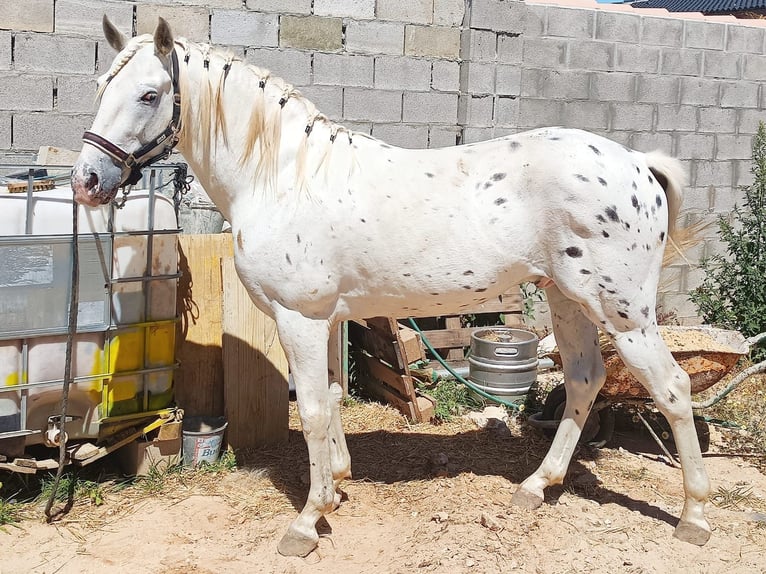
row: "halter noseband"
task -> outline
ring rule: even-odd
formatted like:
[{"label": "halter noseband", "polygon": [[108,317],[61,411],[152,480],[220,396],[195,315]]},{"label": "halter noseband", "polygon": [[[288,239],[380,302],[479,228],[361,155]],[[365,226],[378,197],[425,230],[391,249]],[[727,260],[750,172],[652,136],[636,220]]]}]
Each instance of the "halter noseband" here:
[{"label": "halter noseband", "polygon": [[[163,132],[133,153],[129,153],[100,135],[90,131],[85,131],[82,139],[84,143],[91,145],[113,158],[124,171],[129,169],[129,175],[123,178],[121,185],[135,185],[141,178],[141,170],[152,163],[167,158],[178,141],[178,133],[181,127],[180,117],[181,107],[181,100],[178,82],[179,70],[178,59],[174,48],[171,53],[173,100],[173,113],[171,121]],[[157,148],[161,148],[158,153],[153,153]]]}]

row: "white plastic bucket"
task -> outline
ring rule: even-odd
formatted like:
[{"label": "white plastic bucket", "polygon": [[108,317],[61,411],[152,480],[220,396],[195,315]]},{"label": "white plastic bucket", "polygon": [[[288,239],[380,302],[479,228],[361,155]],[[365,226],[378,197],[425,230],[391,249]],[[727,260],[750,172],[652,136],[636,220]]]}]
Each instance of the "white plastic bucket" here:
[{"label": "white plastic bucket", "polygon": [[218,460],[225,430],[228,424],[224,417],[213,417],[200,416],[184,418],[182,432],[183,460],[184,466],[198,466],[201,462],[213,463]]}]

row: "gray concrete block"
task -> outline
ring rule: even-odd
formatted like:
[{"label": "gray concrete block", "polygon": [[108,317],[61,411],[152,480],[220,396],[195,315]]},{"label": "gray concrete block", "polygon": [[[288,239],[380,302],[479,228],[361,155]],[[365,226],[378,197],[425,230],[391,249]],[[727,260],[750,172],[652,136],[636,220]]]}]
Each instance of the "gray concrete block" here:
[{"label": "gray concrete block", "polygon": [[[184,0],[184,4],[191,5],[204,6],[211,9],[235,9],[244,8],[245,1],[241,0]],[[167,0],[154,0],[161,2],[167,2]],[[289,3],[293,5],[293,2]]]},{"label": "gray concrete block", "polygon": [[56,108],[59,112],[74,113],[95,113],[94,97],[96,93],[97,85],[95,76],[66,76],[62,75],[57,78],[57,101]]},{"label": "gray concrete block", "polygon": [[518,66],[502,65],[497,65],[496,69],[495,90],[496,94],[506,96],[519,96],[521,89],[521,70]]},{"label": "gray concrete block", "polygon": [[660,48],[655,47],[626,44],[616,44],[614,48],[613,70],[618,71],[637,73],[648,73],[653,74],[659,72]]},{"label": "gray concrete block", "polygon": [[[494,121],[496,126],[509,127],[517,128],[520,124],[520,114],[521,100],[517,98],[499,97],[495,100],[495,116]],[[529,110],[525,110],[526,114]]]},{"label": "gray concrete block", "polygon": [[395,56],[380,56],[375,59],[374,87],[379,89],[429,91],[431,82],[431,62],[427,60]]},{"label": "gray concrete block", "polygon": [[569,54],[569,67],[573,69],[580,69],[592,71],[597,70],[605,71],[612,69],[613,61],[614,44],[610,42],[589,41],[585,40],[577,43],[571,46]]},{"label": "gray concrete block", "polygon": [[607,130],[609,121],[609,106],[605,103],[586,101],[571,101],[564,104],[563,125],[566,127],[578,128],[588,130]]},{"label": "gray concrete block", "polygon": [[437,26],[428,26],[406,25],[405,30],[404,51],[405,55],[456,60],[460,58],[460,30],[456,28]]},{"label": "gray concrete block", "polygon": [[766,80],[766,55],[756,55],[746,54],[742,56],[743,60],[742,65],[742,79],[749,80],[762,81]]},{"label": "gray concrete block", "polygon": [[740,77],[740,69],[741,55],[737,53],[732,53],[713,51],[705,51],[703,61],[703,75],[708,77],[736,79]]},{"label": "gray concrete block", "polygon": [[683,41],[683,28],[684,20],[679,18],[657,17],[643,17],[642,22],[640,38],[640,44],[648,45],[682,47]]},{"label": "gray concrete block", "polygon": [[689,48],[700,48],[718,50],[723,50],[726,28],[725,24],[719,23],[685,20],[685,46]]},{"label": "gray concrete block", "polygon": [[547,99],[532,99],[523,97],[518,100],[518,126],[524,128],[531,128],[558,125],[562,125],[563,108],[564,102]]},{"label": "gray concrete block", "polygon": [[736,160],[732,161],[734,174],[733,175],[734,180],[733,185],[737,190],[743,186],[749,186],[754,184],[754,175],[752,172],[752,159],[738,161]]},{"label": "gray concrete block", "polygon": [[527,4],[524,16],[523,29],[521,33],[522,35],[530,37],[543,36],[545,31],[547,18],[547,6],[545,5]]},{"label": "gray concrete block", "polygon": [[480,29],[514,33],[523,33],[525,26],[526,7],[525,3],[517,0],[472,0],[470,15],[470,27]]},{"label": "gray concrete block", "polygon": [[457,121],[458,94],[430,92],[426,93],[416,92],[404,92],[403,121],[411,123],[442,123],[454,125]]},{"label": "gray concrete block", "polygon": [[737,81],[739,82],[728,82],[720,84],[720,106],[725,108],[729,107],[738,108],[753,108],[758,107],[758,102],[759,84],[755,82]]},{"label": "gray concrete block", "polygon": [[215,44],[221,44],[245,46],[276,47],[279,41],[279,16],[275,14],[267,14],[229,10],[215,10],[211,19],[211,41]]},{"label": "gray concrete block", "polygon": [[465,15],[465,0],[433,0],[433,24],[436,25],[457,27],[461,26]]},{"label": "gray concrete block", "polygon": [[749,135],[728,135],[720,134],[716,136],[717,144],[715,158],[717,160],[747,160],[752,158],[752,152],[753,138]]},{"label": "gray concrete block", "polygon": [[595,29],[595,35],[596,39],[618,42],[637,43],[639,42],[641,24],[641,17],[636,14],[631,14],[616,12],[597,11],[597,17]]},{"label": "gray concrete block", "polygon": [[159,17],[164,18],[169,24],[174,34],[199,42],[208,42],[210,38],[210,17],[208,8],[200,6],[164,5],[141,3],[136,3],[136,29],[138,34],[153,33],[157,25]]},{"label": "gray concrete block", "polygon": [[697,125],[697,107],[692,105],[657,105],[657,112],[656,131],[680,131],[695,132]]},{"label": "gray concrete block", "polygon": [[375,19],[375,0],[314,0],[314,14],[319,16],[345,17],[363,20]]},{"label": "gray concrete block", "polygon": [[314,74],[314,84],[321,84],[366,87],[372,87],[374,80],[374,60],[372,56],[361,55],[331,54],[315,53],[313,66]]},{"label": "gray concrete block", "polygon": [[748,26],[731,24],[727,26],[726,35],[726,50],[730,52],[747,53],[762,54],[764,50],[764,29]]},{"label": "gray concrete block", "polygon": [[610,129],[617,130],[629,130],[640,131],[649,130],[653,124],[654,105],[650,104],[634,104],[622,102],[610,105],[610,112],[611,120],[609,124]]},{"label": "gray concrete block", "polygon": [[569,37],[585,39],[592,39],[594,36],[595,22],[595,11],[591,9],[571,8],[547,5],[547,35]]},{"label": "gray concrete block", "polygon": [[668,154],[672,153],[673,143],[673,139],[672,134],[651,132],[639,132],[632,135],[630,147],[636,150],[646,152],[658,149]]},{"label": "gray concrete block", "polygon": [[673,155],[680,159],[705,159],[712,160],[714,156],[715,144],[715,136],[710,134],[678,133],[676,136],[676,147]]},{"label": "gray concrete block", "polygon": [[636,78],[635,74],[619,73],[594,73],[591,77],[590,90],[591,88],[591,99],[599,101],[618,101],[633,102],[635,99],[635,86]]},{"label": "gray concrete block", "polygon": [[646,75],[648,76],[638,76],[636,88],[636,101],[650,103],[677,103],[679,100],[679,89],[680,83],[678,78],[670,76],[662,76]]},{"label": "gray concrete block", "polygon": [[344,127],[356,133],[364,133],[371,136],[373,124],[370,122],[360,122],[344,121],[343,124]]},{"label": "gray concrete block", "polygon": [[397,124],[374,124],[372,130],[372,135],[377,138],[389,144],[410,149],[424,149],[428,147],[429,141],[429,130],[427,125]]},{"label": "gray concrete block", "polygon": [[23,74],[5,75],[0,83],[0,110],[13,111],[17,110],[32,111],[49,111],[53,109],[53,91],[54,85],[53,78],[49,76]]},{"label": "gray concrete block", "polygon": [[495,65],[491,63],[467,62],[463,61],[460,65],[460,76],[461,90],[467,93],[474,94],[493,94],[495,90]]},{"label": "gray concrete block", "polygon": [[24,0],[22,9],[19,0],[0,0],[0,21],[2,28],[17,31],[48,32],[54,32],[54,0]]},{"label": "gray concrete block", "polygon": [[461,143],[467,144],[472,143],[476,143],[489,140],[494,137],[494,129],[485,127],[466,127],[463,131]]},{"label": "gray concrete block", "polygon": [[[684,219],[689,219],[693,223],[705,217],[691,217],[692,213],[708,212],[713,209],[713,186],[705,186],[697,187],[687,186],[684,191],[684,195],[682,207],[682,212],[686,212]],[[705,250],[704,242],[702,242],[689,251],[687,257],[691,257],[695,258],[703,255]]]},{"label": "gray concrete block", "polygon": [[739,109],[737,112],[737,132],[741,134],[755,134],[757,130],[760,121],[766,121],[765,115],[762,110],[748,109]]},{"label": "gray concrete block", "polygon": [[303,95],[316,106],[317,109],[333,121],[340,121],[343,117],[343,88],[339,86],[319,86],[313,85],[303,87],[299,90]]},{"label": "gray concrete block", "polygon": [[719,101],[718,96],[721,82],[716,80],[692,77],[682,77],[680,80],[680,103],[690,105],[717,105]]},{"label": "gray concrete block", "polygon": [[523,47],[525,40],[522,36],[512,35],[506,35],[500,34],[497,38],[497,56],[498,62],[506,64],[518,64],[522,62]]},{"label": "gray concrete block", "polygon": [[452,126],[445,126],[433,125],[429,127],[429,148],[438,148],[451,147],[456,146],[461,133],[460,127]]},{"label": "gray concrete block", "polygon": [[489,127],[493,125],[494,99],[493,95],[482,96],[460,95],[458,103],[458,111],[457,120],[458,124],[465,126],[480,127]]},{"label": "gray concrete block", "polygon": [[12,142],[11,136],[12,132],[12,115],[7,112],[0,112],[0,149],[7,149],[11,148]]},{"label": "gray concrete block", "polygon": [[433,0],[377,0],[377,15],[378,19],[411,23],[431,24],[433,19]]},{"label": "gray concrete block", "polygon": [[52,113],[20,113],[13,116],[13,148],[19,150],[36,150],[41,146],[47,145],[76,150],[80,149],[82,145],[81,139],[83,132],[91,127],[93,115],[67,115]]},{"label": "gray concrete block", "polygon": [[0,70],[7,70],[11,69],[12,62],[11,55],[12,51],[11,47],[12,39],[11,31],[6,31],[0,30]]},{"label": "gray concrete block", "polygon": [[338,51],[342,50],[343,28],[342,18],[337,18],[314,16],[297,16],[285,15],[280,18],[279,41],[280,46],[307,50],[328,51]]},{"label": "gray concrete block", "polygon": [[458,62],[439,60],[435,60],[432,64],[432,74],[431,85],[432,89],[439,91],[456,92],[460,90],[460,66]]},{"label": "gray concrete block", "polygon": [[525,66],[549,68],[560,68],[566,65],[569,41],[565,39],[555,38],[523,38],[523,62]]},{"label": "gray concrete block", "polygon": [[56,36],[28,33],[20,33],[15,35],[14,66],[17,71],[52,72],[59,72],[79,74],[91,74],[95,73],[96,53],[96,42],[92,40],[62,36]]},{"label": "gray concrete block", "polygon": [[356,121],[389,122],[399,122],[402,118],[402,91],[386,91],[352,87],[346,87],[344,92],[343,115],[345,119]]},{"label": "gray concrete block", "polygon": [[[245,5],[247,9],[260,12],[273,12],[295,14],[301,14],[306,15],[311,14],[312,0],[290,0],[288,3],[283,0],[246,0]],[[323,0],[314,0],[319,3]]]},{"label": "gray concrete block", "polygon": [[374,21],[348,21],[346,28],[346,49],[351,52],[379,54],[387,54],[402,55],[404,48],[404,24]]},{"label": "gray concrete block", "polygon": [[732,183],[733,169],[730,161],[709,161],[695,161],[692,173],[692,185],[697,187],[710,186],[717,186],[730,187]]},{"label": "gray concrete block", "polygon": [[534,69],[523,69],[521,80],[521,97],[539,97],[570,100],[587,99],[589,95],[589,74],[582,72]]},{"label": "gray concrete block", "polygon": [[497,58],[497,45],[498,37],[496,33],[488,30],[464,29],[461,34],[461,38],[460,57],[464,60],[475,62],[494,62]]},{"label": "gray concrete block", "polygon": [[128,37],[132,36],[133,20],[133,5],[125,2],[115,3],[109,3],[97,0],[57,0],[55,7],[55,25],[56,33],[65,33],[78,34],[99,39],[103,38],[102,23],[102,18],[105,14],[112,23]]},{"label": "gray concrete block", "polygon": [[699,324],[700,320],[696,308],[689,298],[688,293],[680,293],[676,294],[670,293],[663,293],[662,306],[665,311],[673,311],[678,319],[683,324]]},{"label": "gray concrete block", "polygon": [[697,76],[701,75],[702,61],[702,52],[698,50],[686,49],[665,49],[662,53],[660,65],[660,72],[664,75]]},{"label": "gray concrete block", "polygon": [[306,86],[312,83],[311,55],[309,53],[291,49],[247,48],[246,53],[246,60],[259,67],[267,69],[273,74],[296,86]]},{"label": "gray concrete block", "polygon": [[736,131],[736,110],[732,109],[723,109],[712,107],[701,107],[698,111],[698,122],[697,131],[701,133],[714,133],[718,134],[733,133]]}]

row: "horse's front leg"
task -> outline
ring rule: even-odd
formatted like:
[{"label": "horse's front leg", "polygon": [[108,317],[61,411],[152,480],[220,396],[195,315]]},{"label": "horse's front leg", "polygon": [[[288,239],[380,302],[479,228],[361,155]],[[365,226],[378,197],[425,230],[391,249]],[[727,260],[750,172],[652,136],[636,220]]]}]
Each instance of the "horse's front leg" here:
[{"label": "horse's front leg", "polygon": [[335,487],[333,479],[331,447],[333,408],[327,378],[329,325],[327,320],[311,320],[296,312],[281,309],[275,313],[280,340],[286,354],[295,385],[297,402],[304,436],[308,448],[310,464],[310,489],[306,503],[300,514],[292,523],[278,545],[279,554],[294,556],[306,556],[317,546],[318,536],[315,525],[319,518],[333,510],[335,498]]}]

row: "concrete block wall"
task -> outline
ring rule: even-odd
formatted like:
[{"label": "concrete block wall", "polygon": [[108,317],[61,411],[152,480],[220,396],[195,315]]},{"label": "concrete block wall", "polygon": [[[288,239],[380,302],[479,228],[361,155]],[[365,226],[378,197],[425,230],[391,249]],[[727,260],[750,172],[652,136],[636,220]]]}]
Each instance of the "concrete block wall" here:
[{"label": "concrete block wall", "polygon": [[[509,0],[159,0],[24,0],[0,0],[0,162],[32,161],[40,145],[55,145],[78,150],[82,132],[91,124],[95,78],[106,70],[114,54],[102,37],[100,21],[104,13],[127,35],[153,31],[158,15],[167,19],[176,33],[197,41],[221,45],[296,85],[330,117],[356,129],[405,147],[439,147],[482,140],[544,125],[564,125],[594,131],[640,150],[662,149],[684,160],[691,176],[684,211],[688,222],[717,213],[727,213],[741,197],[738,187],[750,181],[750,144],[759,120],[766,119],[766,40],[763,28],[750,23],[722,23]],[[695,314],[685,294],[699,282],[699,274],[685,264],[675,266],[665,277],[663,303],[691,321]],[[691,253],[696,258],[721,247],[711,237]]]}]

